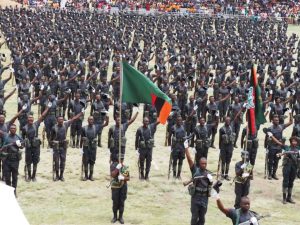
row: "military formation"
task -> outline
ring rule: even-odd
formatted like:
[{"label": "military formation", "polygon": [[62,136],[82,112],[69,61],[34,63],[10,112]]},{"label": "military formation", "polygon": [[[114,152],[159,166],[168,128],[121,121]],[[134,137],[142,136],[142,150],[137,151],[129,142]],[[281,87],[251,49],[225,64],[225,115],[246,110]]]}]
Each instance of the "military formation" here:
[{"label": "military formation", "polygon": [[[120,93],[121,62],[126,61],[143,73],[159,87],[172,100],[172,109],[166,128],[165,144],[170,150],[168,177],[181,180],[182,167],[186,158],[192,173],[192,180],[187,184],[191,195],[191,224],[204,224],[208,201],[212,190],[219,192],[220,180],[235,182],[236,209],[249,202],[248,196],[258,149],[266,149],[265,174],[268,179],[278,180],[277,172],[279,160],[283,155],[283,203],[294,203],[292,196],[293,184],[296,176],[300,177],[299,167],[300,103],[300,44],[296,35],[287,36],[287,22],[263,21],[247,18],[217,18],[194,15],[189,16],[147,15],[121,12],[110,14],[102,12],[9,8],[0,10],[0,25],[5,39],[1,46],[11,49],[11,55],[2,54],[0,72],[10,72],[7,80],[1,77],[0,92],[1,168],[3,172],[2,178],[7,184],[17,188],[19,163],[23,150],[25,154],[25,178],[27,182],[36,182],[41,148],[50,148],[53,154],[53,181],[65,181],[64,175],[68,147],[82,149],[81,181],[94,180],[95,163],[97,156],[97,148],[106,148],[102,142],[102,132],[108,132],[107,142],[110,153],[110,163],[113,210],[113,224],[117,221],[123,224],[124,203],[127,196],[127,183],[130,179],[128,167],[123,163],[126,157],[126,132],[138,115],[138,105],[121,102]],[[156,130],[158,125],[156,108],[150,104],[143,104],[143,125],[136,130],[135,149],[138,156],[139,174],[141,180],[150,180],[151,164]],[[253,64],[257,65],[258,83],[261,87],[264,115],[272,124],[263,129],[258,128],[255,134],[250,133],[248,126],[244,127],[250,83],[250,74]],[[206,169],[207,159],[211,157],[209,151],[218,147],[219,151],[217,183],[213,184],[213,174]],[[17,92],[18,113],[9,122],[5,117],[5,101]],[[234,180],[229,176],[233,151],[241,147],[241,161],[236,162]],[[289,147],[285,139],[284,128],[294,125]],[[225,209],[218,198],[217,203],[221,211],[236,218],[236,211]],[[14,89],[6,95],[6,84],[11,78],[16,84]],[[110,119],[108,112],[112,108],[114,124],[106,131]],[[258,134],[266,136],[264,146],[259,146]],[[43,121],[45,126],[40,136],[38,131]],[[239,217],[237,224],[250,218]],[[37,115],[33,115],[33,107],[37,107]],[[15,123],[19,119],[19,133]],[[219,144],[215,141],[218,134]]]}]

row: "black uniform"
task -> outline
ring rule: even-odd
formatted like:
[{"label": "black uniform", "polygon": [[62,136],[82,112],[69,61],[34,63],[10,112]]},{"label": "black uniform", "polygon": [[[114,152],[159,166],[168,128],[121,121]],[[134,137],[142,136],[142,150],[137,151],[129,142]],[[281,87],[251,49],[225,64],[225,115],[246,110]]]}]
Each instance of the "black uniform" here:
[{"label": "black uniform", "polygon": [[[118,157],[117,156],[119,153],[119,127],[116,126],[116,125],[112,125],[114,126],[110,127],[108,135],[108,148],[110,149],[111,159],[112,161],[116,161]],[[124,157],[125,154],[126,140],[125,134],[128,127],[128,123],[125,123],[121,125],[121,153]]]},{"label": "black uniform", "polygon": [[[98,125],[100,125],[102,124],[104,120],[106,115],[105,115],[101,113],[104,109],[105,111],[105,107],[102,101],[101,100],[97,101],[99,100],[95,101],[94,101],[91,107],[91,114],[94,118],[94,123]],[[102,133],[102,129],[101,128],[98,134],[98,147],[102,147],[101,140]]]},{"label": "black uniform", "polygon": [[185,158],[185,152],[184,143],[186,135],[186,132],[183,125],[179,125],[179,127],[176,123],[172,128],[171,131],[172,141],[172,145],[171,147],[172,151],[173,169],[173,177],[177,177],[176,176],[177,160],[178,162],[178,167],[177,178],[180,178],[181,171],[182,167],[183,161]]},{"label": "black uniform", "polygon": [[189,187],[191,196],[191,210],[192,216],[191,221],[191,225],[204,225],[205,223],[205,215],[207,211],[208,199],[209,195],[210,197],[210,192],[212,184],[207,177],[208,173],[208,171],[206,170],[202,170],[194,165],[191,169],[191,171],[193,179],[193,184]]},{"label": "black uniform", "polygon": [[242,165],[244,165],[244,161],[240,161],[235,164],[235,172],[237,176],[236,175],[235,182],[235,193],[236,197],[235,199],[235,203],[234,207],[239,209],[241,198],[248,195],[249,193],[250,185],[250,181],[249,176],[244,178],[243,179],[242,174],[247,172],[247,168],[251,167],[251,165],[250,164],[246,162],[245,164],[246,164],[245,168],[242,168]]},{"label": "black uniform", "polygon": [[143,126],[139,128],[138,129],[136,133],[136,138],[135,143],[136,149],[139,149],[139,155],[140,171],[141,177],[143,180],[144,176],[144,169],[145,159],[146,161],[145,179],[148,179],[149,174],[151,165],[152,157],[152,152],[154,145],[154,135],[156,131],[156,122],[151,124],[149,124],[147,128]]},{"label": "black uniform", "polygon": [[232,156],[233,150],[233,146],[235,139],[235,134],[231,126],[223,126],[219,131],[220,136],[219,137],[219,143],[220,155],[222,162],[222,175],[228,176],[229,168]]},{"label": "black uniform", "polygon": [[211,144],[211,140],[209,138],[209,129],[208,125],[202,125],[204,126],[199,125],[198,126],[194,128],[194,137],[192,140],[191,147],[195,146],[196,152],[195,161],[198,162],[199,162],[200,158],[204,157],[207,158],[208,150]]},{"label": "black uniform", "polygon": [[[22,136],[25,142],[25,163],[27,168],[28,174],[28,179],[36,180],[35,179],[38,162],[39,164],[40,158],[40,149],[41,141],[38,137],[38,131],[40,124],[39,120],[30,125],[28,124],[23,127],[22,132]],[[31,164],[33,164],[33,172],[31,177],[31,175]]]},{"label": "black uniform", "polygon": [[256,131],[254,135],[249,132],[248,137],[248,139],[246,140],[244,140],[247,134],[246,128],[244,128],[242,132],[241,142],[242,149],[245,144],[246,144],[245,142],[247,141],[247,146],[246,151],[248,151],[249,155],[249,160],[252,166],[253,165],[254,167],[256,158],[257,153],[258,145],[259,144],[257,136],[257,132]]},{"label": "black uniform", "polygon": [[[21,152],[19,151],[19,147],[17,147],[14,143],[18,140],[23,141],[21,137],[16,134],[15,135],[9,134],[4,138],[4,146],[7,145],[6,151],[8,155],[7,156],[4,160],[3,163],[4,175],[4,179],[7,185],[14,187],[15,189],[17,188],[18,176],[19,162],[21,159]],[[16,194],[16,189],[15,192]]]},{"label": "black uniform", "polygon": [[[71,128],[71,136],[72,146],[74,149],[75,145],[75,138],[76,140],[76,148],[79,148],[79,143],[81,132],[82,126],[82,122],[84,118],[83,114],[79,119],[72,123]],[[81,112],[84,107],[82,103],[83,100],[71,100],[69,104],[69,119],[70,119],[75,115],[79,114]]]},{"label": "black uniform", "polygon": [[[66,154],[68,145],[68,141],[66,140],[67,130],[71,124],[70,120],[63,123],[63,125],[59,125],[57,124],[53,126],[51,134],[51,138],[53,150],[53,156],[54,166],[53,170],[55,170],[56,177],[56,181],[58,179],[64,180],[63,175],[65,167],[66,158]],[[60,173],[59,175],[59,171],[60,169]]]},{"label": "black uniform", "polygon": [[[94,165],[96,160],[97,146],[97,136],[101,129],[102,130],[102,125],[96,124],[92,125],[88,125],[82,128],[82,134],[81,134],[83,149],[83,155],[82,160],[84,167],[85,178],[88,178],[92,180],[93,178]],[[90,174],[88,177],[88,166],[90,166]]]}]

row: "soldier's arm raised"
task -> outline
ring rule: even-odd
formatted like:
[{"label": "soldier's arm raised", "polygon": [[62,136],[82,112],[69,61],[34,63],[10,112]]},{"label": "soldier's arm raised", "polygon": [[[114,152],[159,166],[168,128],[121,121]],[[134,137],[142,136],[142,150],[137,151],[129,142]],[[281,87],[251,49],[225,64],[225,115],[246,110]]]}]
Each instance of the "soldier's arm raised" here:
[{"label": "soldier's arm raised", "polygon": [[46,108],[38,119],[38,122],[41,123],[44,119],[49,110],[49,109],[48,105]]},{"label": "soldier's arm raised", "polygon": [[134,122],[138,115],[138,112],[136,112],[134,116],[128,121],[128,126],[132,124]]},{"label": "soldier's arm raised", "polygon": [[5,95],[3,102],[5,103],[7,99],[13,95],[17,89],[18,88],[14,88],[14,90],[10,92],[6,97]]},{"label": "soldier's arm raised", "polygon": [[80,112],[80,113],[76,115],[69,120],[67,121],[71,123],[72,123],[81,117],[84,113],[85,112]]},{"label": "soldier's arm raised", "polygon": [[224,207],[223,203],[221,202],[220,198],[217,198],[216,203],[217,201],[217,205],[219,209],[219,210],[227,216],[229,213],[229,209]]},{"label": "soldier's arm raised", "polygon": [[9,124],[13,124],[17,118],[21,115],[24,110],[23,107],[9,122]]}]

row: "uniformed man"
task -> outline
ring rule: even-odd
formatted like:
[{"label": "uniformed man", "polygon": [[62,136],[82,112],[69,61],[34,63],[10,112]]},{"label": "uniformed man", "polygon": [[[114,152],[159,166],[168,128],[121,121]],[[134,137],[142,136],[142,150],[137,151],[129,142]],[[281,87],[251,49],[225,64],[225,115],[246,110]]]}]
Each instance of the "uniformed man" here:
[{"label": "uniformed man", "polygon": [[[96,94],[95,99],[91,106],[91,116],[93,116],[95,125],[96,124],[101,125],[106,117],[106,114],[102,113],[107,110],[106,109],[104,105],[104,104],[101,99],[101,95],[100,94]],[[101,140],[102,133],[102,129],[101,129],[98,134],[98,147],[102,147]]]},{"label": "uniformed man", "polygon": [[[40,149],[41,141],[38,136],[38,130],[40,125],[48,111],[51,106],[51,103],[49,103],[46,109],[42,114],[38,120],[34,122],[34,120],[33,116],[29,115],[27,119],[27,123],[22,129],[22,138],[24,139],[25,151],[25,174],[27,171],[27,176],[25,176],[26,181],[29,182],[32,180],[34,182],[36,181],[36,177],[37,165],[39,163],[40,159]],[[33,167],[31,171],[31,168],[31,164],[33,164]],[[31,173],[32,170],[32,175]]]},{"label": "uniformed man", "polygon": [[[84,107],[81,112],[73,117],[69,120],[64,122],[63,116],[59,116],[57,119],[57,124],[54,125],[52,129],[50,141],[51,145],[53,149],[53,173],[56,172],[53,176],[53,180],[56,181],[60,180],[63,181],[65,180],[63,174],[64,174],[66,158],[66,153],[68,145],[68,141],[66,139],[67,135],[67,131],[70,125],[84,114]],[[59,174],[59,170],[60,168],[60,172]]]},{"label": "uniformed man", "polygon": [[138,112],[136,112],[136,113],[128,122],[121,124],[120,118],[118,115],[115,120],[116,124],[110,127],[108,134],[108,147],[110,150],[111,157],[110,159],[111,161],[115,161],[117,159],[117,155],[119,152],[119,130],[121,126],[121,154],[124,155],[125,155],[126,140],[125,134],[127,130],[127,129],[135,120],[137,118]]},{"label": "uniformed man", "polygon": [[184,108],[184,114],[185,122],[184,122],[186,133],[187,131],[187,135],[190,135],[192,132],[193,134],[193,129],[194,129],[197,123],[197,114],[196,112],[198,108],[198,105],[195,105],[194,97],[192,96],[190,96],[189,99],[190,100],[189,103],[186,104]]},{"label": "uniformed man", "polygon": [[[152,152],[154,145],[154,135],[156,131],[156,127],[159,123],[160,122],[156,122],[149,124],[149,119],[148,117],[144,117],[143,122],[143,126],[137,129],[135,143],[135,148],[138,154],[139,158],[139,167],[140,178],[141,180],[146,179],[144,180],[149,180],[149,174],[151,166],[152,156]],[[144,172],[144,166],[146,160],[146,168]]]},{"label": "uniformed man", "polygon": [[212,175],[206,170],[207,164],[207,160],[203,157],[198,160],[194,162],[189,152],[188,147],[188,141],[185,141],[184,145],[185,149],[185,153],[192,175],[192,182],[189,186],[189,192],[191,196],[191,212],[192,216],[191,221],[191,225],[205,225],[205,216],[207,211],[208,201],[208,197],[210,196],[210,192],[212,187],[213,179]]},{"label": "uniformed man", "polygon": [[300,149],[299,148],[299,142],[297,137],[291,137],[290,140],[290,147],[285,148],[284,147],[282,152],[283,153],[279,154],[284,156],[282,165],[283,167],[282,171],[283,177],[282,187],[283,189],[283,204],[285,204],[288,202],[294,204],[295,204],[295,202],[292,198],[292,192],[295,178],[296,178],[299,161],[300,156],[299,153]]},{"label": "uniformed man", "polygon": [[220,156],[222,161],[222,165],[221,169],[222,177],[223,178],[227,180],[230,180],[230,176],[229,178],[228,174],[231,160],[233,151],[233,146],[235,139],[235,134],[231,126],[231,122],[230,117],[226,117],[224,126],[220,128],[219,133],[219,142]]},{"label": "uniformed man", "polygon": [[205,124],[205,118],[200,118],[199,123],[194,129],[194,134],[191,141],[191,147],[195,147],[196,151],[195,160],[195,162],[199,162],[200,158],[205,157],[203,158],[207,158],[208,150],[211,144],[211,142],[209,138],[209,129],[208,125]]},{"label": "uniformed man", "polygon": [[[121,161],[119,162],[117,161],[118,155],[117,155],[110,167],[111,175],[112,179],[111,184],[112,198],[113,204],[112,208],[113,212],[113,217],[111,222],[114,223],[119,220],[120,224],[124,224],[123,214],[124,212],[125,205],[125,201],[127,197],[127,182],[128,180],[129,182],[130,178],[128,167],[123,164],[122,155],[121,157]],[[119,212],[119,218],[118,215],[118,210]]]},{"label": "uniformed man", "polygon": [[[83,119],[84,119],[84,115],[83,115],[71,125],[71,144],[72,148],[79,148],[82,125]],[[81,97],[80,93],[76,93],[75,96],[75,100],[71,100],[69,103],[68,110],[68,117],[69,119],[78,114],[85,108],[85,100],[79,98]],[[75,141],[76,139],[76,143],[75,145]]]},{"label": "uniformed man", "polygon": [[[82,177],[83,181],[87,181],[85,180],[89,179],[94,182],[93,174],[95,161],[96,161],[97,145],[97,138],[98,134],[104,127],[108,125],[109,119],[107,115],[102,123],[103,124],[94,124],[94,119],[91,115],[88,119],[88,125],[83,127],[82,129],[81,140],[81,147],[83,147],[83,154],[82,158],[84,174],[84,177]],[[89,168],[89,176],[88,173],[88,166]]]},{"label": "uniformed man", "polygon": [[234,208],[235,206],[236,210],[238,208],[242,197],[246,196],[249,194],[250,184],[250,178],[252,171],[253,167],[254,166],[250,164],[249,159],[249,154],[247,151],[243,151],[242,150],[241,155],[242,160],[236,163],[235,166],[235,171],[236,175],[235,180],[235,195],[236,195]]},{"label": "uniformed man", "polygon": [[6,157],[3,162],[4,174],[4,179],[7,185],[11,186],[15,188],[14,192],[16,196],[16,192],[18,179],[19,160],[20,161],[22,157],[22,152],[19,150],[23,147],[21,142],[23,142],[22,138],[18,135],[16,133],[16,125],[12,124],[9,129],[9,134],[5,136],[4,142],[1,151],[5,151],[6,153]]},{"label": "uniformed man", "polygon": [[[279,124],[279,117],[275,115],[274,115],[272,120],[273,124],[270,128],[267,129],[268,131],[266,136],[265,146],[268,150],[268,178],[270,181],[273,177],[273,179],[278,180],[278,178],[276,174],[278,166],[279,159],[276,155],[281,152],[281,147],[276,141],[275,143],[273,139],[269,139],[273,136],[281,143],[284,143],[283,132],[284,128],[285,129],[293,123],[293,119],[292,117],[291,110],[289,110],[290,116],[289,122],[285,124]],[[267,136],[268,136],[270,137],[268,139]]]},{"label": "uniformed man", "polygon": [[[173,174],[173,178],[181,179],[181,173],[183,162],[185,158],[184,147],[184,143],[186,135],[186,133],[185,129],[183,125],[182,118],[179,114],[176,119],[176,124],[172,127],[170,135],[171,141],[171,150],[172,160]],[[178,164],[178,171],[176,171],[177,167]]]},{"label": "uniformed man", "polygon": [[250,211],[250,202],[249,198],[245,196],[241,198],[240,204],[240,208],[236,209],[229,208],[225,208],[223,204],[220,199],[219,195],[218,193],[215,197],[216,199],[217,205],[220,211],[222,212],[228,217],[232,220],[232,224],[234,225],[241,224],[247,222],[250,224],[254,225],[258,225],[258,220],[259,216],[256,212],[252,211]]}]

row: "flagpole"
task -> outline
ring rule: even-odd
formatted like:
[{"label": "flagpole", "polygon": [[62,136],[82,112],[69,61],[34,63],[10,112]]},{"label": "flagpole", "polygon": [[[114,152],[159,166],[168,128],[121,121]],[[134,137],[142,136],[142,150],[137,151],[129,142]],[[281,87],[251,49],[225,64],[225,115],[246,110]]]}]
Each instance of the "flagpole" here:
[{"label": "flagpole", "polygon": [[123,85],[123,61],[121,61],[121,65],[120,67],[121,71],[120,76],[120,88],[119,105],[119,117],[120,121],[119,130],[119,155],[118,159],[120,164],[121,162],[121,143],[122,127],[122,101]]}]

